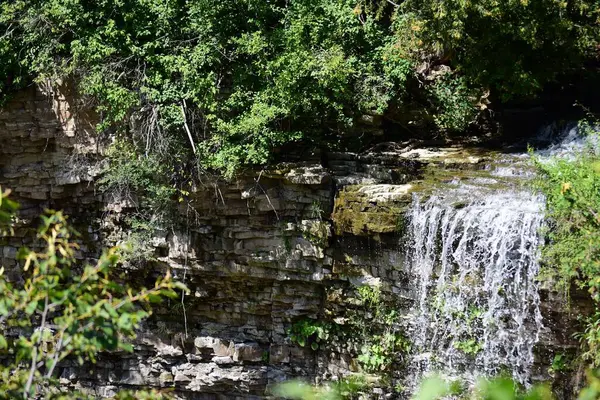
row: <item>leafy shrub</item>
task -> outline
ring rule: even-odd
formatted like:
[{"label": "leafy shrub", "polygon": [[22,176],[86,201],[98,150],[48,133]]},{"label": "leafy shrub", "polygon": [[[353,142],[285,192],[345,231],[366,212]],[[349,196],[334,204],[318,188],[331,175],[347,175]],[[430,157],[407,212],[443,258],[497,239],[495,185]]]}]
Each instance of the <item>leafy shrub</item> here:
[{"label": "leafy shrub", "polygon": [[319,349],[319,346],[327,343],[331,336],[334,328],[332,324],[311,319],[303,319],[293,324],[288,333],[290,340],[294,343],[296,343],[302,347],[309,345],[313,350]]},{"label": "leafy shrub", "polygon": [[114,198],[128,200],[137,206],[138,210],[145,210],[159,218],[171,205],[175,196],[178,192],[176,188],[169,184],[170,176],[168,169],[169,165],[164,164],[158,157],[152,155],[146,156],[138,153],[136,149],[132,144],[122,141],[118,141],[108,150],[108,166],[104,169],[102,177],[99,182],[102,190]]},{"label": "leafy shrub", "polygon": [[363,309],[349,313],[349,323],[354,334],[358,336],[361,344],[358,360],[363,370],[370,373],[380,372],[388,372],[393,364],[403,362],[411,349],[411,344],[398,325],[399,316],[395,309],[384,302],[380,286],[363,285],[357,288],[358,299]]},{"label": "leafy shrub", "polygon": [[403,2],[399,9],[403,17],[397,20],[397,31],[409,33],[398,37],[398,46],[403,47],[402,38],[411,37],[407,51],[415,59],[427,59],[423,54],[430,55],[429,60],[441,61],[452,66],[468,79],[470,83],[486,89],[491,89],[503,99],[528,97],[535,94],[547,83],[552,81],[560,74],[579,68],[581,60],[591,56],[598,41],[600,33],[594,25],[600,12],[600,7],[597,2],[585,0],[566,2],[550,0],[531,1],[513,0],[500,1],[490,0],[451,0],[442,2],[429,0],[411,0]]},{"label": "leafy shrub", "polygon": [[348,310],[343,322],[333,322],[310,319],[302,319],[293,324],[288,333],[291,341],[303,347],[310,346],[314,351],[325,347],[331,343],[353,343],[358,347],[359,351],[357,359],[363,371],[371,373],[389,373],[392,365],[404,361],[411,348],[410,342],[398,325],[399,315],[392,307],[388,307],[382,299],[381,289],[377,286],[370,286],[366,285],[356,288],[357,296],[360,305],[358,309]]},{"label": "leafy shrub", "polygon": [[359,300],[363,305],[367,307],[372,308],[377,312],[379,308],[381,300],[381,291],[379,286],[364,285],[357,288],[358,296]]},{"label": "leafy shrub", "polygon": [[473,356],[478,354],[482,349],[482,345],[479,340],[474,338],[470,338],[470,339],[458,341],[454,342],[454,347],[459,350],[465,353],[465,354]]},{"label": "leafy shrub", "polygon": [[409,352],[411,348],[410,343],[406,337],[399,332],[387,332],[382,335],[375,335],[369,338],[369,343],[364,345],[361,349],[361,353],[358,357],[358,361],[366,372],[380,372],[388,369],[395,360],[399,354],[405,354]]},{"label": "leafy shrub", "polygon": [[[11,283],[4,274],[4,268],[0,269],[0,354],[4,360],[0,368],[0,399],[25,398],[41,398],[80,399],[88,397],[76,392],[62,393],[56,376],[57,366],[65,360],[76,360],[81,364],[95,361],[99,352],[120,350],[133,351],[130,340],[135,337],[135,332],[141,321],[150,315],[149,306],[167,297],[177,297],[176,290],[185,290],[184,286],[173,281],[169,273],[157,281],[153,288],[133,288],[111,280],[112,269],[117,261],[116,249],[110,249],[103,254],[95,265],[77,266],[75,255],[77,246],[71,239],[74,232],[69,228],[65,217],[59,212],[49,212],[41,217],[42,223],[38,231],[38,238],[45,247],[40,253],[24,248],[18,252],[23,262],[23,284]],[[116,397],[122,399],[144,398],[148,399],[160,397],[157,392],[140,393],[124,392]],[[5,200],[6,192],[0,194],[0,207],[6,211],[6,205],[15,206]]]},{"label": "leafy shrub", "polygon": [[[234,1],[133,0],[129,1],[37,0],[16,0],[0,5],[0,97],[12,88],[18,88],[30,80],[75,79],[80,93],[90,98],[101,116],[99,130],[115,129],[142,143],[143,153],[171,154],[175,143],[188,160],[196,156],[202,169],[215,169],[230,178],[244,166],[270,162],[280,147],[300,141],[312,144],[344,145],[344,133],[354,128],[355,120],[365,114],[380,114],[412,97],[424,98],[421,111],[434,112],[442,129],[462,129],[472,118],[468,88],[491,89],[504,99],[535,94],[548,82],[594,56],[599,34],[596,24],[600,7],[592,0],[559,1],[483,0],[408,0],[396,3],[384,0]],[[443,79],[424,91],[416,77],[438,64],[446,64],[453,72],[451,80]]]},{"label": "leafy shrub", "polygon": [[[558,159],[537,163],[541,176],[538,182],[546,197],[548,214],[552,226],[548,233],[550,241],[543,251],[547,262],[558,269],[558,277],[566,289],[573,279],[581,288],[588,288],[598,301],[600,281],[595,278],[600,270],[598,240],[600,233],[600,220],[596,211],[600,208],[600,154],[594,146],[588,146],[573,159]],[[592,132],[593,137],[597,133]]]},{"label": "leafy shrub", "polygon": [[[548,161],[537,160],[537,165],[541,175],[538,184],[546,197],[547,211],[550,226],[547,235],[549,240],[542,251],[548,272],[557,278],[558,284],[566,293],[572,283],[588,290],[596,304],[600,301],[600,203],[600,150],[597,145],[598,134],[594,128],[595,122],[583,122],[580,126],[580,132],[588,134],[590,144],[572,159],[556,159]],[[582,356],[595,366],[600,366],[600,313],[589,316],[587,326],[581,337],[588,350]]]},{"label": "leafy shrub", "polygon": [[551,366],[548,371],[551,375],[564,372],[571,368],[571,360],[567,355],[563,353],[559,353],[554,356],[552,362]]},{"label": "leafy shrub", "polygon": [[138,265],[150,261],[155,261],[154,252],[155,251],[152,245],[152,240],[156,231],[157,226],[142,219],[132,217],[125,220],[124,226],[130,228],[126,230],[126,235],[118,249],[119,261],[124,264],[132,263]]},{"label": "leafy shrub", "polygon": [[126,232],[122,245],[119,250],[119,255],[122,262],[144,262],[153,260],[154,252],[150,242],[153,236],[157,230],[167,228],[179,221],[177,206],[186,198],[192,185],[191,173],[180,168],[175,171],[173,164],[164,160],[159,154],[141,154],[133,143],[121,140],[117,140],[108,151],[108,162],[99,181],[100,190],[111,200],[125,201],[129,212],[122,221],[122,226]]},{"label": "leafy shrub", "polygon": [[439,128],[451,131],[464,131],[470,124],[474,122],[478,114],[478,110],[474,105],[478,99],[473,90],[468,88],[464,76],[457,76],[450,73],[446,73],[436,79],[429,89],[435,112],[434,117],[436,124]]},{"label": "leafy shrub", "polygon": [[5,234],[10,231],[12,220],[13,222],[14,214],[18,208],[18,204],[8,198],[11,192],[10,190],[4,190],[4,192],[0,186],[0,234]]}]

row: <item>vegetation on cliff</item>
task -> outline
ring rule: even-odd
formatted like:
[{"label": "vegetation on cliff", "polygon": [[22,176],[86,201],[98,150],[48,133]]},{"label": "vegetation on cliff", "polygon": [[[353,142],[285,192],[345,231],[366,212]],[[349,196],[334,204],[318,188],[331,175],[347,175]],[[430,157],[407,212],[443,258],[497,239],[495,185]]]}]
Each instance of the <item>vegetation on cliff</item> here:
[{"label": "vegetation on cliff", "polygon": [[593,299],[595,312],[588,316],[585,329],[580,336],[584,350],[582,357],[584,362],[594,367],[600,367],[600,312],[598,308],[600,301],[600,152],[597,127],[598,121],[593,117],[588,121],[580,122],[579,132],[587,137],[587,144],[570,159],[537,160],[537,164],[541,175],[538,182],[547,199],[547,215],[549,220],[548,241],[544,249],[544,258],[550,272],[567,294],[574,283],[577,288],[587,290]]},{"label": "vegetation on cliff", "polygon": [[[212,171],[231,179],[244,166],[266,164],[298,142],[313,148],[346,149],[355,135],[382,118],[412,135],[427,132],[450,133],[469,129],[492,103],[534,97],[549,84],[566,75],[581,73],[586,62],[597,61],[600,38],[600,6],[596,0],[272,0],[17,0],[0,2],[0,100],[6,99],[12,91],[37,81],[74,82],[78,93],[98,112],[98,132],[115,134],[119,138],[109,154],[110,164],[101,182],[104,189],[125,197],[139,196],[140,219],[161,223],[173,201],[182,197],[200,175]],[[135,296],[111,282],[108,270],[117,261],[113,252],[106,253],[96,266],[85,267],[81,276],[71,273],[75,253],[61,213],[46,215],[39,237],[47,244],[47,252],[24,251],[27,267],[25,289],[18,290],[0,276],[0,322],[24,330],[17,341],[0,337],[0,353],[8,354],[11,365],[0,367],[4,393],[25,398],[53,383],[52,372],[59,359],[74,356],[93,359],[95,352],[128,347],[123,340],[148,313],[135,304],[145,304],[177,287],[168,279]],[[600,217],[599,156],[594,148],[575,160],[542,165],[549,212],[554,224],[546,254],[566,283],[574,280],[600,301]],[[373,336],[363,352],[363,364],[380,371],[397,355],[396,347],[405,343],[389,332]],[[583,337],[588,349],[585,356],[593,365],[600,366],[600,315],[593,317]],[[366,230],[370,224],[347,212],[339,215],[354,234]],[[385,221],[375,221],[385,232],[399,229],[395,210],[389,209]],[[15,206],[0,195],[0,224],[9,220]],[[68,311],[51,316],[63,328],[51,333],[43,329],[51,309]],[[316,326],[304,326],[306,337],[319,332]],[[95,283],[81,292],[81,282],[89,280]],[[475,351],[474,343],[465,342],[465,351]]]},{"label": "vegetation on cliff", "polygon": [[[77,245],[73,238],[74,232],[68,225],[65,217],[59,212],[49,212],[41,218],[42,223],[38,231],[38,238],[42,247],[40,252],[22,248],[20,257],[23,263],[21,274],[22,283],[9,278],[9,273],[0,267],[0,357],[3,361],[0,367],[0,399],[30,398],[61,399],[79,399],[94,398],[81,393],[61,389],[57,377],[67,361],[94,362],[99,352],[106,351],[134,351],[129,339],[134,338],[141,321],[150,315],[150,305],[168,297],[177,296],[176,289],[185,290],[184,286],[174,281],[169,274],[158,279],[152,288],[132,288],[115,281],[113,268],[118,261],[115,248],[104,252],[95,265],[78,265],[76,258]],[[0,191],[0,228],[6,235],[11,233],[11,217],[18,206],[7,197],[9,193]],[[163,398],[158,392],[123,392],[117,395],[117,399],[152,399]]]},{"label": "vegetation on cliff", "polygon": [[125,1],[47,0],[17,0],[0,4],[0,76],[2,95],[33,80],[74,80],[80,93],[89,97],[101,117],[100,130],[118,130],[135,143],[140,154],[153,153],[161,158],[194,159],[202,170],[213,169],[231,176],[243,165],[266,163],[274,158],[276,150],[296,142],[342,148],[348,143],[345,135],[353,130],[364,115],[384,115],[389,121],[412,123],[443,131],[462,130],[475,120],[490,99],[528,98],[562,74],[580,71],[582,62],[595,58],[600,6],[593,0],[452,0],[441,2],[433,0],[304,0],[300,1],[132,0]]}]

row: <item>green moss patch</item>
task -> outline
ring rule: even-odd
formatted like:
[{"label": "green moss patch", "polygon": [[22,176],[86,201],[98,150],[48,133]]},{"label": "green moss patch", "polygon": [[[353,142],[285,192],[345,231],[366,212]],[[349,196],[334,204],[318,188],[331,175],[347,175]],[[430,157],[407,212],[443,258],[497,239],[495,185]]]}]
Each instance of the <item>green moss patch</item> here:
[{"label": "green moss patch", "polygon": [[402,230],[405,212],[411,201],[411,197],[408,191],[403,195],[396,195],[392,198],[387,200],[376,200],[362,189],[366,186],[348,186],[339,192],[334,203],[334,210],[332,217],[336,234],[350,233],[359,236],[367,236],[376,233],[390,234],[398,232]]}]

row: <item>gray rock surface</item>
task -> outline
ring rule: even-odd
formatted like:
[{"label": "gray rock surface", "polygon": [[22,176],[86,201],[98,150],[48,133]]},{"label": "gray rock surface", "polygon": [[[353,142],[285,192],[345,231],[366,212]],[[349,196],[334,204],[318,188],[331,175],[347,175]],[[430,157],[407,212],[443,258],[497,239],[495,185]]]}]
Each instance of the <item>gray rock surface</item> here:
[{"label": "gray rock surface", "polygon": [[[425,164],[463,163],[473,165],[485,157],[455,148],[438,151],[418,149],[403,153],[375,154],[330,153],[327,164],[290,164],[266,173],[249,174],[234,184],[217,183],[209,189],[198,187],[180,211],[188,220],[180,229],[157,231],[148,246],[157,261],[151,265],[161,271],[167,266],[192,289],[182,304],[175,300],[156,309],[155,314],[141,329],[133,354],[119,353],[101,354],[96,365],[83,367],[67,360],[59,370],[60,382],[67,387],[79,387],[99,397],[112,396],[121,387],[173,388],[177,397],[193,399],[260,398],[272,384],[295,376],[318,382],[356,372],[357,349],[341,342],[316,351],[298,346],[288,338],[288,330],[299,318],[340,317],[351,304],[347,294],[354,286],[377,284],[401,306],[400,313],[409,309],[413,301],[413,280],[403,268],[404,253],[395,226],[367,223],[341,230],[332,216],[334,202],[339,211],[352,208],[351,220],[373,213],[367,220],[373,221],[381,212],[395,225],[413,187],[409,182],[419,178]],[[102,247],[117,243],[128,237],[122,222],[134,203],[104,196],[95,185],[101,170],[106,144],[90,127],[95,126],[95,116],[59,90],[37,87],[18,93],[0,112],[0,186],[13,188],[15,197],[21,204],[21,226],[0,248],[0,263],[15,272],[17,248],[32,241],[27,225],[45,208],[63,209],[83,233],[81,259],[94,259]],[[546,369],[553,349],[574,346],[572,337],[555,333],[570,324],[553,296],[543,306],[550,328],[542,340],[546,351],[538,369],[540,379],[547,377]],[[131,280],[144,279],[149,270],[132,269],[128,273]],[[347,184],[360,185],[345,193],[353,204],[340,204],[342,191]]]}]

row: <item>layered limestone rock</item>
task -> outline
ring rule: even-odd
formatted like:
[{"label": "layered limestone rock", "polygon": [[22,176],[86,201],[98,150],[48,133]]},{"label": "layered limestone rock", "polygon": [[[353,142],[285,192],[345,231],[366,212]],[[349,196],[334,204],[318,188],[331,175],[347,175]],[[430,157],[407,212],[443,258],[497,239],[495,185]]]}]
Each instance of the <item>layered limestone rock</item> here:
[{"label": "layered limestone rock", "polygon": [[336,233],[341,234],[345,232],[358,236],[363,235],[374,235],[380,233],[386,233],[401,232],[406,208],[411,201],[411,194],[412,185],[371,184],[369,185],[347,186],[338,193],[335,199],[334,208],[332,216],[336,229]]},{"label": "layered limestone rock", "polygon": [[[192,290],[190,296],[161,305],[142,328],[133,353],[103,354],[95,365],[82,367],[71,361],[64,362],[59,370],[62,385],[83,388],[99,396],[110,396],[120,388],[153,387],[173,389],[181,398],[260,398],[272,384],[294,377],[302,377],[315,383],[358,372],[357,354],[361,350],[351,343],[331,342],[314,350],[292,342],[288,331],[300,319],[334,320],[356,306],[356,288],[377,285],[401,314],[408,312],[414,301],[414,279],[405,268],[402,238],[405,211],[432,166],[455,166],[478,170],[484,157],[475,150],[429,148],[374,152],[364,154],[328,153],[323,163],[286,164],[239,178],[235,183],[216,182],[196,189],[182,205],[179,213],[183,222],[175,229],[154,232],[149,248],[152,261],[139,268],[129,266],[125,272],[130,280],[147,284],[168,267]],[[66,87],[55,89],[37,87],[18,93],[0,113],[0,186],[14,189],[15,199],[21,203],[22,225],[0,247],[0,263],[14,269],[18,247],[32,244],[31,220],[46,208],[64,209],[82,233],[80,259],[94,259],[102,247],[117,243],[128,235],[123,221],[130,210],[128,203],[114,203],[97,190],[95,183],[101,171],[106,142],[94,132],[95,116],[79,108]],[[555,347],[572,345],[571,339],[548,332],[546,342]],[[394,382],[382,382],[374,393],[392,393]],[[554,310],[554,320],[562,315]]]}]

